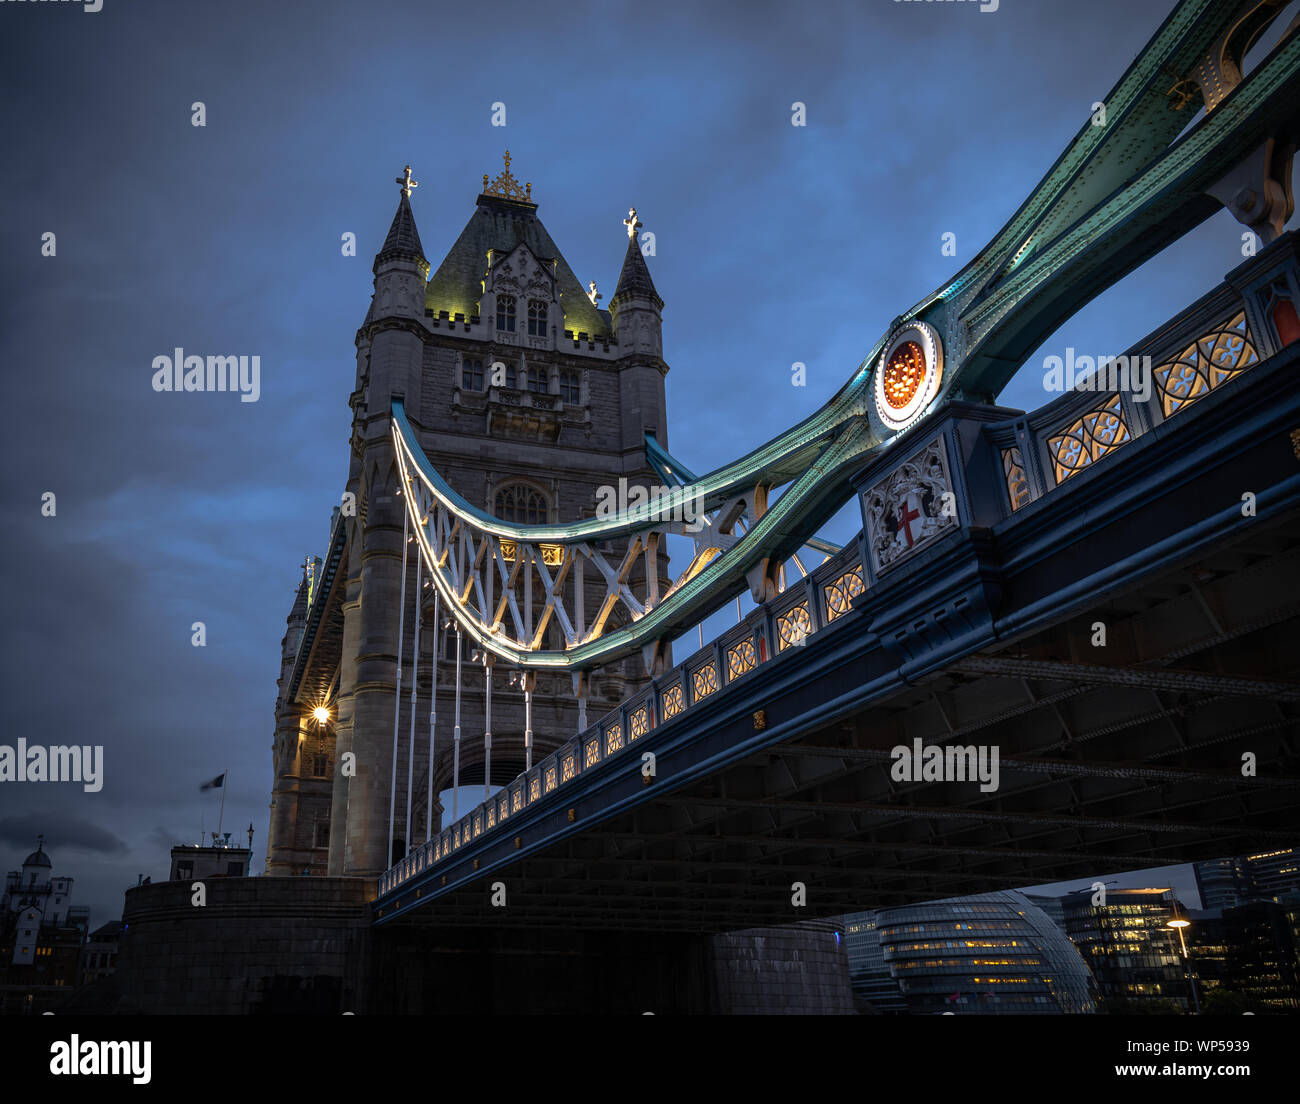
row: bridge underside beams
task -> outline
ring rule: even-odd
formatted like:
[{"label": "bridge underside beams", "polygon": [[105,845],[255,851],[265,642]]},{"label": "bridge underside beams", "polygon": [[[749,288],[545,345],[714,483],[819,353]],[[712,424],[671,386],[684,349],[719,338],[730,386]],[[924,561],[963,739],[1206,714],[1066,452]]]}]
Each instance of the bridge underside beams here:
[{"label": "bridge underside beams", "polygon": [[[1300,654],[1295,647],[1300,604],[1287,600],[1300,573],[1300,520],[1292,517],[1111,596],[1076,617],[938,671],[866,708],[747,757],[697,782],[669,790],[674,762],[661,761],[661,793],[491,875],[429,901],[396,923],[700,931],[737,930],[941,897],[1060,881],[1288,846],[1300,843]],[[999,783],[899,781],[892,749],[916,742],[997,748]],[[842,694],[846,676],[867,682],[870,671],[839,667],[750,700],[772,718],[789,718]],[[748,712],[713,735],[734,745],[747,736]],[[504,907],[490,904],[495,881],[507,890]],[[804,884],[806,906],[792,906],[798,882]],[[1092,644],[1099,622],[1107,629],[1105,646]]]}]

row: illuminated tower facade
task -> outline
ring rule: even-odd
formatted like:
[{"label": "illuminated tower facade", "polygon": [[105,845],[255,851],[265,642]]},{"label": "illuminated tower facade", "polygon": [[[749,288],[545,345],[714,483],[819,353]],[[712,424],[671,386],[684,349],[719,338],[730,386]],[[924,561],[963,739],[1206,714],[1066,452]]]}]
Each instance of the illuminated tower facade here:
[{"label": "illuminated tower facade", "polygon": [[[607,311],[592,284],[585,291],[542,223],[530,189],[513,178],[507,155],[505,171],[483,186],[468,222],[435,270],[426,259],[410,200],[419,183],[403,175],[397,212],[373,266],[375,294],[356,338],[357,355],[349,468],[345,492],[307,601],[301,588],[286,633],[275,743],[276,785],[268,850],[268,874],[377,875],[429,830],[427,785],[430,714],[437,707],[433,828],[439,827],[438,793],[452,785],[457,632],[434,622],[433,591],[424,587],[418,654],[413,654],[415,546],[409,543],[402,579],[404,509],[389,422],[392,401],[400,398],[430,462],[466,500],[500,518],[523,524],[564,523],[595,515],[601,487],[658,483],[644,451],[646,434],[667,438],[660,299],[650,276],[635,211],[624,222],[622,268]],[[499,665],[492,674],[491,783],[503,784],[524,768],[524,706],[520,689]],[[461,648],[460,785],[485,785],[485,670],[466,642]],[[540,758],[572,736],[579,728],[579,705],[570,676],[539,674],[532,697],[533,755]],[[646,681],[640,660],[631,659],[595,672],[582,689],[593,719]],[[304,747],[325,746],[325,779],[308,778]],[[327,816],[304,799],[319,781],[329,793]],[[395,713],[400,623],[402,627],[400,709]],[[603,583],[586,583],[594,604],[603,593]],[[396,785],[392,771],[395,718],[398,741]],[[552,625],[549,646],[564,646]],[[411,681],[416,685],[412,742]],[[411,819],[406,823],[409,768]]]}]

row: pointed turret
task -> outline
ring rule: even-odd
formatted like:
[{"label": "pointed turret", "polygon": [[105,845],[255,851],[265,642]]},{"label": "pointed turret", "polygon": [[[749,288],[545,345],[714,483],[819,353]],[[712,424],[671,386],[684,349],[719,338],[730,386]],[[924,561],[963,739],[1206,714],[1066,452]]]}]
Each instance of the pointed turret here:
[{"label": "pointed turret", "polygon": [[[652,303],[656,310],[662,310],[663,302],[657,293],[633,226],[633,233],[629,234],[628,245],[615,293],[610,302],[610,308],[614,311],[616,303],[637,299]],[[630,214],[635,221],[635,208]],[[641,224],[636,220],[636,227]]]},{"label": "pointed turret", "polygon": [[624,222],[627,230],[628,244],[616,290],[610,301],[609,308],[619,346],[623,352],[656,358],[661,356],[662,349],[661,328],[663,301],[659,296],[649,272],[637,233],[642,224],[637,217],[636,209],[632,208]]},{"label": "pointed turret", "polygon": [[410,202],[410,192],[418,186],[408,165],[396,181],[401,190],[398,207],[383,246],[374,261],[374,293],[366,319],[357,336],[358,360],[358,391],[363,392],[365,406],[370,413],[386,413],[393,396],[403,396],[414,403],[419,393],[422,342],[419,335],[425,312],[425,298],[430,266],[423,251]]},{"label": "pointed turret", "polygon": [[663,378],[669,369],[662,357],[662,309],[664,304],[651,278],[638,233],[642,225],[633,207],[623,221],[628,237],[627,248],[616,289],[610,301],[609,310],[620,355],[619,366],[620,408],[624,448],[644,464],[645,434],[650,433],[662,441],[667,428]]},{"label": "pointed turret", "polygon": [[[409,189],[403,187],[398,207],[381,250],[376,256],[372,270],[377,274],[381,265],[391,261],[403,261],[414,262],[423,267],[426,273],[430,267],[424,253],[409,200]],[[417,186],[417,182],[411,181],[411,187]]]}]

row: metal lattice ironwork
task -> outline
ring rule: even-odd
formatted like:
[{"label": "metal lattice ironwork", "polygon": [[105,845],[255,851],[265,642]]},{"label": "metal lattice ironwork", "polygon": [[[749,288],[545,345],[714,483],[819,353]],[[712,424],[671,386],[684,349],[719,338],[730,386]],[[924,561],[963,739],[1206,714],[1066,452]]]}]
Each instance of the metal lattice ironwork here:
[{"label": "metal lattice ironwork", "polygon": [[1164,416],[1168,418],[1257,363],[1259,359],[1243,310],[1230,320],[1199,338],[1172,360],[1156,368],[1153,373]]},{"label": "metal lattice ironwork", "polygon": [[827,611],[827,620],[832,621],[850,611],[853,598],[864,591],[864,584],[860,568],[852,568],[824,588]]},{"label": "metal lattice ironwork", "polygon": [[1078,419],[1060,434],[1048,438],[1048,448],[1053,461],[1054,477],[1058,484],[1094,463],[1131,438],[1121,407],[1121,395],[1117,392]]},{"label": "metal lattice ironwork", "polygon": [[606,739],[605,754],[608,755],[613,753],[622,749],[624,745],[621,725],[616,724],[609,727],[606,731]]},{"label": "metal lattice ironwork", "polygon": [[803,644],[811,632],[811,619],[807,601],[803,601],[777,617],[778,649],[782,651],[789,647]]},{"label": "metal lattice ironwork", "polygon": [[709,663],[694,672],[692,677],[693,697],[696,702],[718,690],[718,673],[715,664]]},{"label": "metal lattice ironwork", "polygon": [[728,649],[727,656],[728,664],[728,681],[732,680],[749,671],[753,670],[757,664],[757,653],[752,639],[747,639]]},{"label": "metal lattice ironwork", "polygon": [[1030,496],[1029,488],[1021,452],[1018,446],[1002,450],[1001,454],[1004,476],[1010,505],[1013,511],[1019,509],[1028,503]]}]

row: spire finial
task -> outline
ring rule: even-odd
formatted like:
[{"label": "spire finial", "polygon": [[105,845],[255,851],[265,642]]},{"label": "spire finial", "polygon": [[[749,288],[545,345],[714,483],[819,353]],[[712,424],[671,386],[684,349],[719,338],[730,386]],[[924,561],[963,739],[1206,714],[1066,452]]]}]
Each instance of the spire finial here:
[{"label": "spire finial", "polygon": [[42,852],[43,848],[44,837],[43,833],[38,835],[38,853]]},{"label": "spire finial", "polygon": [[635,207],[629,208],[629,216],[622,221],[627,227],[627,233],[629,238],[634,238],[638,229],[643,225],[637,217],[637,212]]},{"label": "spire finial", "polygon": [[503,172],[498,175],[496,179],[489,184],[487,173],[483,177],[483,194],[509,199],[520,200],[531,203],[531,182],[527,183],[521,187],[518,181],[510,171],[511,155],[507,148],[503,158],[505,167]]},{"label": "spire finial", "polygon": [[396,178],[395,182],[402,186],[401,189],[403,195],[409,199],[412,189],[418,187],[418,183],[412,179],[412,170],[409,164],[404,167],[404,176]]}]

